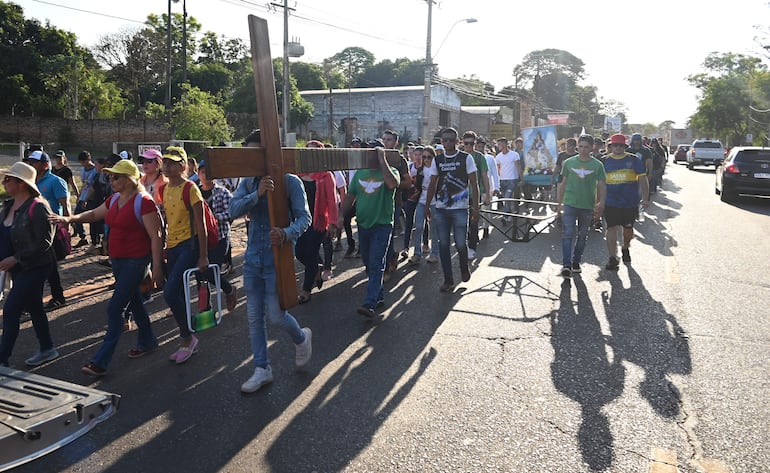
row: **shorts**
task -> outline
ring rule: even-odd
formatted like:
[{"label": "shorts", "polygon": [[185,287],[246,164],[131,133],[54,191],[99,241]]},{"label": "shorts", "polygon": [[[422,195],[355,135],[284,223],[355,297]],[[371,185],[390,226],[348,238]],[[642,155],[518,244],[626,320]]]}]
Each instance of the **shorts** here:
[{"label": "shorts", "polygon": [[625,228],[632,228],[639,214],[638,207],[629,208],[611,207],[606,207],[604,211],[604,216],[606,221],[607,229],[619,225]]}]

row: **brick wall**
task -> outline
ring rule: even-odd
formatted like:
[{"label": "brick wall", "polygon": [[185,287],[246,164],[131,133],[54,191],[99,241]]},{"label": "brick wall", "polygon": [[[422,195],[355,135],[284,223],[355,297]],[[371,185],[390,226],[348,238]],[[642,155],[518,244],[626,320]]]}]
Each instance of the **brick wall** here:
[{"label": "brick wall", "polygon": [[170,131],[162,121],[146,119],[120,120],[76,120],[55,118],[0,116],[0,141],[11,142],[23,141],[30,143],[55,143],[60,146],[77,146],[90,149],[111,149],[113,142],[165,142],[171,140]]}]

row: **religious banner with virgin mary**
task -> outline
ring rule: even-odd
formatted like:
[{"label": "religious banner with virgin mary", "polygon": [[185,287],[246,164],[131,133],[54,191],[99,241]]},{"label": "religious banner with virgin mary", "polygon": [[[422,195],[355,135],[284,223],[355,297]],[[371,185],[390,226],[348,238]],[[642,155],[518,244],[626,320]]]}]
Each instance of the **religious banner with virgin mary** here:
[{"label": "religious banner with virgin mary", "polygon": [[524,183],[536,186],[547,186],[551,185],[551,181],[558,154],[558,150],[556,138],[556,127],[552,125],[536,127],[524,128],[521,131],[523,141]]}]

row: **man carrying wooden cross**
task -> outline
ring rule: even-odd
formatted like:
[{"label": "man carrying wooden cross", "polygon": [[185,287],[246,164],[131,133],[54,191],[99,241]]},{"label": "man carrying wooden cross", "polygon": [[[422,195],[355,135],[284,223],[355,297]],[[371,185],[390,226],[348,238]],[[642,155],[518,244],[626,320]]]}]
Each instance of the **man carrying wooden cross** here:
[{"label": "man carrying wooden cross", "polygon": [[[308,328],[301,328],[295,318],[287,311],[280,307],[273,246],[293,245],[311,224],[311,218],[303,185],[297,175],[285,174],[277,178],[284,179],[285,190],[289,201],[291,219],[288,226],[283,228],[271,227],[269,219],[267,193],[275,190],[275,183],[271,176],[242,178],[230,204],[230,217],[235,218],[248,214],[250,218],[247,247],[244,258],[243,285],[246,294],[248,323],[255,368],[254,373],[241,387],[241,392],[250,393],[273,381],[273,376],[267,353],[267,332],[265,317],[289,334],[296,347],[295,365],[302,368],[309,362],[312,354],[312,331]],[[258,147],[260,142],[260,130],[254,130],[245,141],[247,147]]]}]

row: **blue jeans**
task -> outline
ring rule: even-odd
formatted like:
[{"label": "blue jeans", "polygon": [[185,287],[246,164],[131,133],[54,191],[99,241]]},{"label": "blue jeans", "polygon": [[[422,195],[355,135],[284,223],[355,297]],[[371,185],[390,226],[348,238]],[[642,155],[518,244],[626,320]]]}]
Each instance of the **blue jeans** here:
[{"label": "blue jeans", "polygon": [[304,273],[303,290],[307,292],[311,292],[316,280],[319,269],[319,250],[323,242],[325,236],[325,232],[319,232],[310,226],[298,239],[295,246],[295,254],[297,259],[303,264],[305,269]]},{"label": "blue jeans", "polygon": [[264,267],[247,259],[244,264],[244,288],[246,295],[247,305],[246,305],[250,339],[255,367],[266,368],[270,365],[267,350],[267,338],[266,313],[272,325],[277,326],[287,332],[296,345],[305,342],[305,335],[295,318],[288,312],[280,308],[277,287],[276,273],[274,266]]},{"label": "blue jeans", "polygon": [[383,282],[383,276],[386,264],[386,257],[390,243],[393,226],[388,224],[376,225],[370,228],[358,227],[359,243],[360,253],[365,266],[368,278],[364,305],[369,308],[376,308],[378,301],[384,298],[382,286]]},{"label": "blue jeans", "polygon": [[[572,263],[580,263],[588,237],[593,215],[593,209],[583,209],[574,207],[564,204],[562,216],[562,236],[563,266],[571,267]],[[577,241],[575,242],[576,235],[574,234],[577,226]],[[573,252],[573,244],[574,246],[574,255]]]},{"label": "blue jeans", "polygon": [[[404,215],[405,217],[403,250],[408,250],[410,244],[412,229],[414,228],[417,202],[406,200],[403,204]],[[422,236],[422,233],[417,233],[417,241],[421,240]]]},{"label": "blue jeans", "polygon": [[[422,239],[424,231],[426,225],[429,225],[431,240],[431,255],[438,256],[439,244],[435,223],[430,226],[426,219],[425,212],[425,204],[418,203],[415,212],[415,234],[416,236],[414,248],[414,255],[421,258],[422,256]],[[435,216],[435,206],[431,206],[431,213]]]},{"label": "blue jeans", "polygon": [[0,363],[7,364],[19,333],[20,318],[23,311],[29,312],[35,333],[38,340],[40,351],[50,350],[54,346],[50,332],[48,320],[43,307],[43,286],[51,270],[50,264],[41,267],[28,270],[11,272],[13,285],[5,300],[3,307],[3,331],[0,340]]},{"label": "blue jeans", "polygon": [[184,271],[197,266],[198,254],[199,254],[197,236],[180,243],[172,248],[167,249],[168,271],[166,282],[163,291],[164,299],[171,310],[179,328],[181,338],[188,339],[192,336],[187,324],[187,309],[184,294],[184,286],[183,275]]},{"label": "blue jeans", "polygon": [[[512,180],[500,180],[500,193],[503,198],[520,198],[521,191],[519,185],[518,187],[519,181],[517,178]],[[511,202],[506,200],[503,204],[503,211],[511,213]],[[514,203],[514,209],[518,211],[519,202]]]},{"label": "blue jeans", "polygon": [[454,282],[451,261],[449,236],[451,231],[454,237],[455,247],[458,253],[460,265],[461,269],[467,270],[468,264],[468,252],[467,241],[468,221],[469,213],[468,209],[443,209],[437,208],[432,211],[433,221],[436,227],[439,241],[439,254],[445,282]]},{"label": "blue jeans", "polygon": [[150,256],[142,258],[112,258],[111,263],[115,281],[115,288],[107,309],[107,315],[108,327],[102,345],[90,361],[100,368],[107,369],[116,348],[122,332],[124,322],[123,311],[128,305],[138,329],[138,337],[136,347],[143,350],[151,350],[159,345],[153,331],[149,317],[143,303],[139,287],[146,274],[150,260]]}]

